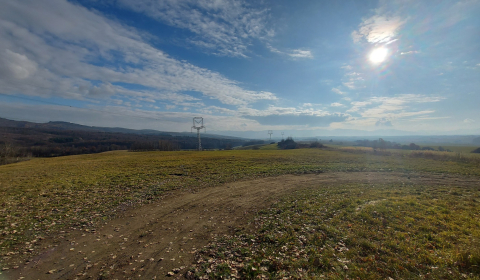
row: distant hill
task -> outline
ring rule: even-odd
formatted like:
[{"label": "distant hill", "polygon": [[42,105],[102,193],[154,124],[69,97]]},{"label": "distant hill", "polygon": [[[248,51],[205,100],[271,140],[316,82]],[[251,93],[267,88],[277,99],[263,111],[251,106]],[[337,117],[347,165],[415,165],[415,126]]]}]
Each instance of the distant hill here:
[{"label": "distant hill", "polygon": [[[198,144],[196,134],[188,133],[165,132],[153,130],[139,130],[119,128],[99,127],[87,126],[66,122],[59,121],[44,123],[37,123],[22,121],[16,121],[0,118],[0,147],[14,147],[16,152],[12,156],[16,157],[29,156],[45,157],[92,153],[116,150],[140,150],[163,149],[192,149],[196,149]],[[230,149],[237,146],[241,146],[250,140],[240,138],[209,134],[202,134],[202,148],[207,149]]]},{"label": "distant hill", "polygon": [[[145,129],[141,130],[130,129],[117,127],[103,127],[89,126],[72,123],[68,122],[58,121],[51,121],[47,123],[38,123],[23,121],[18,121],[0,118],[0,127],[25,128],[47,129],[79,131],[100,132],[120,133],[144,135],[180,136],[193,137],[196,135],[189,132],[169,132]],[[202,137],[206,137],[220,139],[229,139],[250,140],[247,138],[238,137],[232,136],[227,136],[214,134],[202,133]]]}]

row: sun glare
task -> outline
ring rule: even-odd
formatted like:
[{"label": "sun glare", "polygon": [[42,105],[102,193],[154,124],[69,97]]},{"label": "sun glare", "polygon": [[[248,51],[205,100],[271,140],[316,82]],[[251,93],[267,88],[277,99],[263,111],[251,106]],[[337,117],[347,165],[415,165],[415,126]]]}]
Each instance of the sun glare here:
[{"label": "sun glare", "polygon": [[388,49],[381,47],[382,48],[377,48],[373,50],[370,54],[369,58],[372,63],[377,64],[383,62],[386,58],[388,53]]}]

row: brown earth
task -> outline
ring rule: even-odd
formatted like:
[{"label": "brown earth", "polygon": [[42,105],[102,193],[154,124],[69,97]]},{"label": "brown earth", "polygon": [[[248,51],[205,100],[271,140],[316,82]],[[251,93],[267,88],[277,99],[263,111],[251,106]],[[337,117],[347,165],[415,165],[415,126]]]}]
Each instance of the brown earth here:
[{"label": "brown earth", "polygon": [[290,175],[231,183],[220,186],[192,191],[173,191],[155,203],[124,211],[119,217],[109,221],[99,228],[66,231],[57,236],[39,241],[42,252],[34,257],[26,256],[22,264],[1,272],[0,279],[161,279],[168,278],[168,272],[174,272],[171,279],[180,279],[194,260],[194,253],[208,243],[214,235],[224,235],[243,228],[251,229],[248,223],[256,212],[271,205],[277,199],[296,190],[311,188],[320,188],[326,184],[361,183],[391,183],[395,182],[433,185],[479,186],[480,179],[476,177],[456,177],[452,175],[385,173],[365,172],[331,173],[300,175]]}]

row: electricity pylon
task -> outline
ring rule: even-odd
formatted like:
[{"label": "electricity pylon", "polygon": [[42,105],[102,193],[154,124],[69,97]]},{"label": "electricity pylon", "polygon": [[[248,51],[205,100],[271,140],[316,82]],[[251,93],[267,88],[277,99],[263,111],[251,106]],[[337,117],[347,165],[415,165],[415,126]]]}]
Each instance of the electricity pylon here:
[{"label": "electricity pylon", "polygon": [[193,120],[193,125],[191,129],[195,129],[197,130],[198,144],[198,151],[202,151],[201,141],[200,132],[201,129],[205,129],[205,133],[206,132],[206,128],[203,124],[203,117],[194,117]]}]

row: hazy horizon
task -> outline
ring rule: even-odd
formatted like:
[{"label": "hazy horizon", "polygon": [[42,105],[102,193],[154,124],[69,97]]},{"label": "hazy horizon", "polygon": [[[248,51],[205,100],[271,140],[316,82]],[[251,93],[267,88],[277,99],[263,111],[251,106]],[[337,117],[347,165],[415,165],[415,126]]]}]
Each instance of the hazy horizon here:
[{"label": "hazy horizon", "polygon": [[65,121],[84,125],[179,132],[189,132],[193,117],[203,116],[208,133],[254,138],[270,129],[278,139],[281,133],[298,137],[384,135],[480,135],[480,78],[480,19],[480,0],[431,2],[421,1],[315,1],[169,0],[157,1],[97,0],[29,0],[23,1],[3,0],[0,16],[0,117],[34,122]]}]

